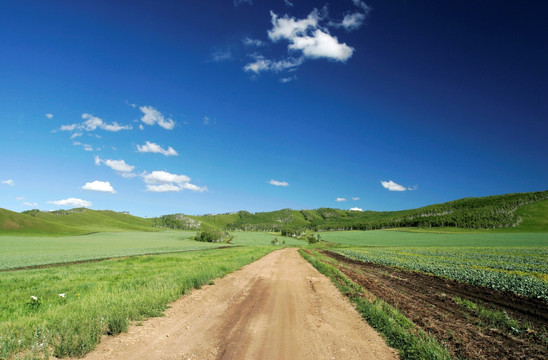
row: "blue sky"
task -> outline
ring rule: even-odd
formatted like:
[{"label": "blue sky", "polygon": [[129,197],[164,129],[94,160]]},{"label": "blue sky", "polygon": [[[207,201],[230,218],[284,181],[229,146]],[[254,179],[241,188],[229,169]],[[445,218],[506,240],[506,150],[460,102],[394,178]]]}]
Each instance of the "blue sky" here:
[{"label": "blue sky", "polygon": [[0,207],[20,211],[36,208],[47,210],[80,206],[128,212],[144,217],[180,212],[192,214],[328,207],[391,210],[411,208],[467,197],[548,189],[548,26],[545,20],[548,4],[544,1],[510,2],[405,1],[401,0],[365,1],[234,0],[216,1],[7,1],[0,3]]}]

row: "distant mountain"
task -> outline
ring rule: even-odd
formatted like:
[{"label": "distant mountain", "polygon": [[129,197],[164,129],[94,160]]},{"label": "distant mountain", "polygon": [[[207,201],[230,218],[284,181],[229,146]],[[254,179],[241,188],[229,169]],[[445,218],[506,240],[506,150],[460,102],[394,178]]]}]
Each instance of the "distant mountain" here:
[{"label": "distant mountain", "polygon": [[157,218],[146,219],[128,214],[106,210],[94,210],[83,208],[46,212],[38,210],[32,210],[21,213],[0,209],[0,234],[43,235],[73,235],[109,231],[152,231],[156,229],[178,229],[197,230],[204,226],[232,230],[265,231],[279,231],[286,235],[291,235],[309,229],[318,231],[341,230],[365,230],[408,227],[425,228],[450,227],[477,229],[503,229],[507,231],[536,232],[548,232],[548,190],[540,192],[520,193],[474,198],[467,198],[410,210],[380,212],[376,211],[353,211],[329,208],[322,208],[311,210],[297,210],[285,209],[268,212],[251,213],[245,210],[233,213],[195,216],[182,214],[165,215]]}]

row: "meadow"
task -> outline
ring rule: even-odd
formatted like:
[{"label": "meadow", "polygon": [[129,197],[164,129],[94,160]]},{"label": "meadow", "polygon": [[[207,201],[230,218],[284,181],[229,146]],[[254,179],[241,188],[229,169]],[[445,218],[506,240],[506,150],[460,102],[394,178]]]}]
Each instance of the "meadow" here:
[{"label": "meadow", "polygon": [[50,352],[56,357],[82,356],[94,348],[102,335],[113,335],[127,330],[130,321],[140,321],[152,316],[161,316],[167,305],[192,289],[210,283],[216,278],[221,277],[263,256],[276,248],[256,246],[154,255],[147,255],[44,268],[3,272],[0,281],[2,292],[0,299],[0,359],[11,359],[16,355],[22,358],[46,358]]},{"label": "meadow", "polygon": [[106,258],[149,254],[199,250],[217,247],[223,244],[200,243],[192,240],[196,231],[164,231],[160,232],[129,232],[99,233],[77,236],[56,237],[12,236],[0,236],[0,270],[5,269],[93,260]]}]

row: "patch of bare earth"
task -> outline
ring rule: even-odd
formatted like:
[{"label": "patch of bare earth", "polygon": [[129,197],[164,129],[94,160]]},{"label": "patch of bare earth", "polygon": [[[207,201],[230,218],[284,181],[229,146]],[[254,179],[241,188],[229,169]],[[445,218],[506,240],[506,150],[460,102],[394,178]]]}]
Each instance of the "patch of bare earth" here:
[{"label": "patch of bare earth", "polygon": [[[470,359],[548,359],[548,350],[542,337],[548,327],[548,304],[542,300],[525,298],[511,293],[498,292],[487,288],[474,286],[422,273],[402,270],[377,264],[358,262],[327,251],[323,253],[338,260],[340,270],[371,293],[397,308],[420,328],[434,336],[448,348],[452,356]],[[455,297],[472,301],[494,310],[505,311],[513,318],[530,325],[529,331],[524,331],[518,335],[485,324],[485,320],[472,311],[454,302]]]},{"label": "patch of bare earth", "polygon": [[96,350],[89,354],[84,359],[118,360],[131,359],[334,359],[396,359],[397,355],[372,328],[367,325],[353,307],[326,278],[318,272],[298,254],[297,249],[285,249],[274,252],[215,282],[191,293],[172,304],[164,317],[151,319],[142,323],[142,326],[132,326],[128,332],[114,337],[104,337]]}]

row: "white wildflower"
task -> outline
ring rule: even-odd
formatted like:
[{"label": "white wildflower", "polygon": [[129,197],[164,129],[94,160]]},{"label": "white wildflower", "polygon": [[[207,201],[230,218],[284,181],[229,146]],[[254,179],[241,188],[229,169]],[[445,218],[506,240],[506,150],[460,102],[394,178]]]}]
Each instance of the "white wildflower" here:
[{"label": "white wildflower", "polygon": [[66,294],[65,293],[62,293],[58,294],[61,298],[65,298]]},{"label": "white wildflower", "polygon": [[31,299],[34,301],[38,301],[38,298],[35,296],[31,296]]}]

